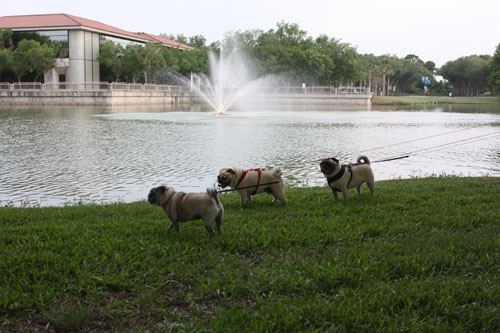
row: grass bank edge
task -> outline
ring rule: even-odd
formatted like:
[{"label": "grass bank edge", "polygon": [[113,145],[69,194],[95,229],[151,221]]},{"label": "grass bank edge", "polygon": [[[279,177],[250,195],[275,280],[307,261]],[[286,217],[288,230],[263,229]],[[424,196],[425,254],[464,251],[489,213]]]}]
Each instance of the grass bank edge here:
[{"label": "grass bank edge", "polygon": [[429,104],[489,104],[493,105],[497,104],[500,105],[500,97],[456,97],[434,96],[373,96],[372,103],[374,105],[406,105]]}]

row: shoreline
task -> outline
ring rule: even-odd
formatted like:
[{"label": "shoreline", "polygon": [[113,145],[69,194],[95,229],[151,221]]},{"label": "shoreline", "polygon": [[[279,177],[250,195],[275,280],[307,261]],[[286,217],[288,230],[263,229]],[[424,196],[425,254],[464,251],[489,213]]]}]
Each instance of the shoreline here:
[{"label": "shoreline", "polygon": [[372,96],[372,106],[404,106],[408,105],[431,104],[481,104],[494,105],[496,104],[500,106],[500,98],[496,97],[457,97],[435,96]]}]

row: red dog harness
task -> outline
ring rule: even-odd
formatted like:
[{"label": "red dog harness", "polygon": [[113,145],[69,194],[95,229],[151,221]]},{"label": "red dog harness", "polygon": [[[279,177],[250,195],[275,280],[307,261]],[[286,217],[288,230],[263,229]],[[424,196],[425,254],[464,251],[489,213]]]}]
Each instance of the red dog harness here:
[{"label": "red dog harness", "polygon": [[[177,214],[177,218],[176,221],[182,222],[181,218],[182,206],[183,201],[187,195],[187,193],[183,193],[179,199],[176,209]],[[165,212],[167,212],[167,206],[169,202],[172,198],[177,192],[173,192],[162,206]]]},{"label": "red dog harness", "polygon": [[167,200],[162,206],[165,212],[167,212],[167,206],[169,202],[176,193],[175,190],[169,197]]},{"label": "red dog harness", "polygon": [[184,193],[180,198],[177,207],[177,221],[182,222],[181,216],[182,206],[183,201],[187,195],[187,193]]},{"label": "red dog harness", "polygon": [[255,189],[250,195],[255,195],[259,186],[262,173],[262,171],[266,171],[266,169],[264,168],[258,168],[254,169],[244,170],[242,174],[235,187],[236,190],[240,184],[244,179],[249,171],[257,171],[258,173],[258,180],[257,185]]}]

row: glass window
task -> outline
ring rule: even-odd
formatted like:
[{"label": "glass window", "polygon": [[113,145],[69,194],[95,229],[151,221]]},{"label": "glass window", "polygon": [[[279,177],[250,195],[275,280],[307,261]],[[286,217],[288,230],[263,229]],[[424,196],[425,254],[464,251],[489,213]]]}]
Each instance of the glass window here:
[{"label": "glass window", "polygon": [[54,30],[50,31],[23,31],[13,32],[13,36],[14,44],[16,47],[18,42],[24,39],[31,39],[36,40],[42,44],[48,44],[51,46],[56,48],[57,50],[56,58],[68,58],[69,56],[68,34],[68,30]]},{"label": "glass window", "polygon": [[107,42],[107,41],[111,41],[115,43],[115,44],[119,44],[123,46],[124,48],[128,45],[132,44],[133,45],[144,45],[144,43],[141,43],[128,40],[114,37],[109,36],[105,35],[100,35],[100,42],[101,44]]}]

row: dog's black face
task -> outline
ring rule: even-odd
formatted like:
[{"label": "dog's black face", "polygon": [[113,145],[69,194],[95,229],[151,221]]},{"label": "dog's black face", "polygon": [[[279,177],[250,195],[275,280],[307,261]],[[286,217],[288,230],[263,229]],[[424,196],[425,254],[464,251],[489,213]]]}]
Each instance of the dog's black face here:
[{"label": "dog's black face", "polygon": [[335,158],[327,158],[329,159],[325,159],[320,162],[320,168],[321,172],[325,175],[330,174],[339,166],[339,160]]},{"label": "dog's black face", "polygon": [[217,176],[218,183],[221,188],[224,188],[230,185],[232,178],[232,177],[236,172],[232,169],[228,169],[224,171],[221,171],[218,177]]},{"label": "dog's black face", "polygon": [[148,201],[150,204],[154,204],[158,202],[159,197],[165,192],[166,188],[165,186],[158,186],[160,187],[152,188],[150,191],[148,195]]},{"label": "dog's black face", "polygon": [[225,176],[218,176],[217,178],[219,186],[222,188],[229,186],[231,179]]}]

